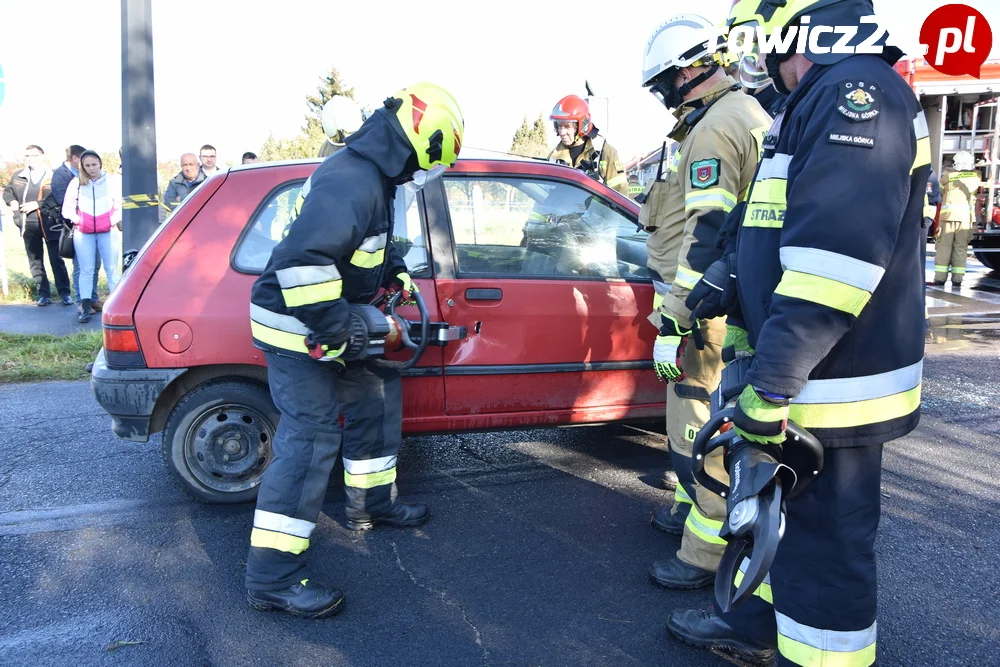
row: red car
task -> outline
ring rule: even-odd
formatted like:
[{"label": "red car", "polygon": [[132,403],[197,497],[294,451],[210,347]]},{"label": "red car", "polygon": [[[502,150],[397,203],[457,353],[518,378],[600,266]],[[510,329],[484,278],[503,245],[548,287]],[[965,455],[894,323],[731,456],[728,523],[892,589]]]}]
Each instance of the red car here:
[{"label": "red car", "polygon": [[[404,433],[411,434],[663,419],[666,391],[651,369],[655,329],[646,322],[654,293],[646,267],[645,233],[637,230],[638,205],[574,169],[541,161],[508,159],[463,159],[415,196],[401,187],[397,194],[393,237],[425,299],[431,326],[429,344],[416,365],[404,373]],[[278,414],[269,397],[264,355],[252,345],[248,314],[250,289],[289,221],[296,194],[319,160],[241,166],[208,179],[176,210],[136,256],[103,311],[104,345],[93,366],[91,385],[99,404],[113,417],[114,434],[141,443],[162,430],[164,462],[188,492],[201,501],[228,503],[252,500],[269,459]],[[415,318],[416,308],[400,308],[401,316]]]}]

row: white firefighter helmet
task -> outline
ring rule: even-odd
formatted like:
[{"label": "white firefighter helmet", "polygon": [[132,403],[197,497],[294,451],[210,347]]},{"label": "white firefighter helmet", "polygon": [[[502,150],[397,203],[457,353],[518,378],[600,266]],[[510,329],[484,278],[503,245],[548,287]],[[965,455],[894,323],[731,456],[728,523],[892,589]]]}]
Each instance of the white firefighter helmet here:
[{"label": "white firefighter helmet", "polygon": [[355,101],[347,97],[338,95],[333,97],[325,103],[322,112],[322,123],[325,134],[334,143],[342,142],[343,138],[358,130],[365,119],[362,109]]},{"label": "white firefighter helmet", "polygon": [[681,14],[671,18],[657,28],[648,41],[645,48],[643,58],[642,85],[648,88],[659,75],[669,69],[701,64],[721,63],[726,45],[720,29],[707,19],[696,14]]},{"label": "white firefighter helmet", "polygon": [[975,167],[973,155],[967,151],[959,151],[954,155],[953,164],[954,169],[958,171],[972,171]]}]

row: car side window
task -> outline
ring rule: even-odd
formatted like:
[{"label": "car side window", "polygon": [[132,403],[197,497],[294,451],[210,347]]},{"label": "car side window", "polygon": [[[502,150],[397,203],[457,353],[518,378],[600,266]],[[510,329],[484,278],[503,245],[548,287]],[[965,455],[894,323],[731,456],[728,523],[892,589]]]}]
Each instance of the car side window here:
[{"label": "car side window", "polygon": [[[262,273],[275,247],[287,233],[288,227],[292,224],[294,206],[304,182],[298,181],[284,186],[271,193],[266,201],[251,221],[239,244],[233,262],[235,269],[247,273]],[[430,274],[426,240],[416,196],[400,186],[396,192],[394,207],[393,243],[403,257],[411,276],[424,277]]]},{"label": "car side window", "polygon": [[597,195],[576,185],[557,181],[511,177],[475,177],[445,176],[444,186],[449,208],[460,274],[481,274],[528,277],[585,277],[636,280],[649,280],[646,264],[645,232],[638,231],[633,218]]}]

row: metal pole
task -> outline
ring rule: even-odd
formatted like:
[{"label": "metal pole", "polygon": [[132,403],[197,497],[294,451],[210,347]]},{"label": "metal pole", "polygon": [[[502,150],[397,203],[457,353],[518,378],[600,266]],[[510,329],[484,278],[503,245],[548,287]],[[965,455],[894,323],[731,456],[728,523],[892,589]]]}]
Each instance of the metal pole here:
[{"label": "metal pole", "polygon": [[139,195],[151,195],[158,198],[154,96],[154,70],[150,0],[121,0],[122,50],[122,105],[123,193],[126,202],[123,214],[123,255],[127,256],[130,251],[137,251],[155,231],[158,225],[158,207],[154,205],[135,205],[127,198]]}]

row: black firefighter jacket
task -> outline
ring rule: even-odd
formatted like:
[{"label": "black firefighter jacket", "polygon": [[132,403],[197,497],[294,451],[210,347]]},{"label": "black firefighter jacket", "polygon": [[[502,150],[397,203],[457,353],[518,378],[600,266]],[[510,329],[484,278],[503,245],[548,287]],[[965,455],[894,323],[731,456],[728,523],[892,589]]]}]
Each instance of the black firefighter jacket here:
[{"label": "black firefighter jacket", "polygon": [[350,323],[348,303],[368,303],[382,285],[407,268],[391,242],[395,188],[414,150],[393,126],[390,117],[380,110],[346,141],[347,147],[324,160],[302,187],[296,213],[284,237],[275,248],[265,270],[255,283],[251,295],[251,327],[256,347],[292,357],[308,358],[304,337],[310,333],[323,345],[346,336]]}]

